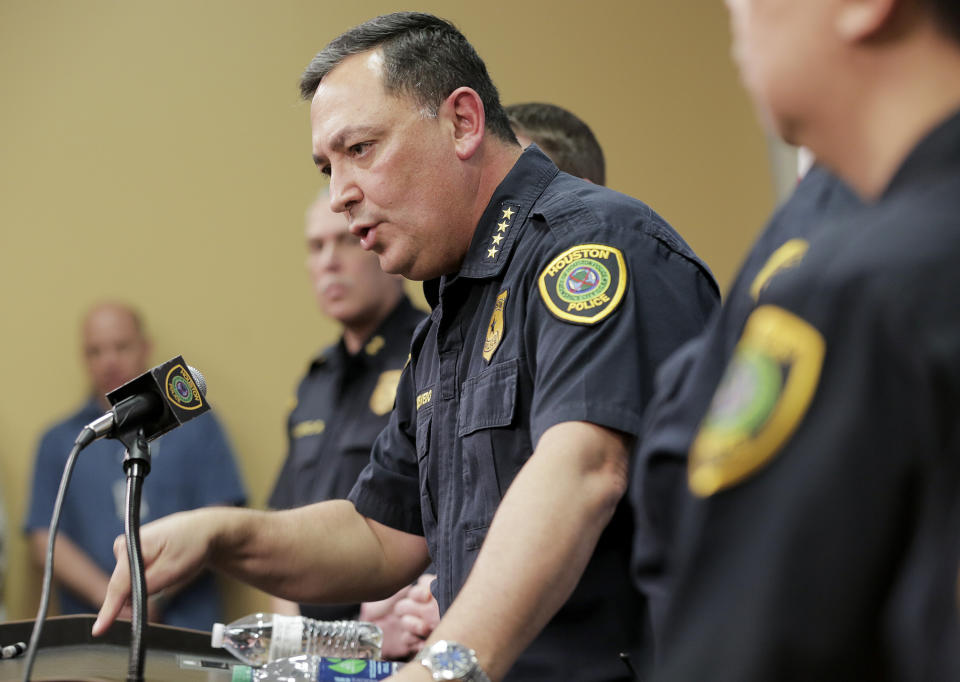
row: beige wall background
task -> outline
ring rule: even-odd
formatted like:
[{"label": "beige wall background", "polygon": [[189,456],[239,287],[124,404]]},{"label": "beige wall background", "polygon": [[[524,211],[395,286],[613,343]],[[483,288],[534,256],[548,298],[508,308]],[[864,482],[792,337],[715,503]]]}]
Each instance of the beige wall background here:
[{"label": "beige wall background", "polygon": [[[285,406],[311,352],[334,339],[335,330],[317,315],[303,268],[302,213],[321,181],[311,162],[306,104],[297,100],[297,77],[314,53],[342,30],[376,14],[410,7],[386,0],[343,3],[320,0],[164,0],[0,0],[0,311],[3,345],[0,355],[0,484],[11,529],[6,596],[9,618],[33,618],[39,586],[17,529],[27,502],[34,447],[42,429],[74,408],[87,394],[76,341],[79,315],[102,296],[126,298],[144,310],[155,342],[155,362],[180,353],[206,373],[212,402],[231,433],[254,506],[263,506],[283,455]],[[599,0],[589,3],[489,0],[483,3],[421,2],[417,8],[453,19],[483,55],[505,103],[543,99],[567,107],[589,122],[607,153],[609,186],[647,201],[675,225],[726,285],[774,201],[764,139],[730,62],[726,17],[720,0]],[[229,583],[230,618],[267,604],[255,591]]]}]

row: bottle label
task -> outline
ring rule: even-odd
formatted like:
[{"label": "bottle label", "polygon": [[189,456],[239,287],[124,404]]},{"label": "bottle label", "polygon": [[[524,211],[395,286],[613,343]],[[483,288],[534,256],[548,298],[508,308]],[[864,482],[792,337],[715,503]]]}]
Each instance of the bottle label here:
[{"label": "bottle label", "polygon": [[301,616],[287,616],[274,614],[273,619],[269,656],[269,660],[274,660],[296,656],[303,653],[303,634],[304,622]]},{"label": "bottle label", "polygon": [[401,665],[393,662],[364,659],[342,659],[325,657],[320,660],[317,672],[317,682],[350,682],[354,680],[383,680],[395,673]]}]

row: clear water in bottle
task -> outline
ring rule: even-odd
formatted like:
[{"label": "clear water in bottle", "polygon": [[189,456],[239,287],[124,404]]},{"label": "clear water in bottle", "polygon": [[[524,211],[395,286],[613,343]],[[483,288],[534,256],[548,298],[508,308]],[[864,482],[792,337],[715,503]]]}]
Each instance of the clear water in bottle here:
[{"label": "clear water in bottle", "polygon": [[272,661],[259,668],[242,665],[235,665],[232,672],[232,682],[350,682],[354,680],[382,680],[393,674],[402,667],[402,663],[364,659],[344,659],[302,655],[294,657]]},{"label": "clear water in bottle", "polygon": [[371,623],[360,621],[320,621],[300,616],[287,616],[265,613],[255,613],[226,625],[218,623],[214,624],[211,641],[213,648],[224,648],[241,661],[252,666],[260,666],[270,661],[304,654],[355,659],[380,659],[382,632],[379,627]]}]

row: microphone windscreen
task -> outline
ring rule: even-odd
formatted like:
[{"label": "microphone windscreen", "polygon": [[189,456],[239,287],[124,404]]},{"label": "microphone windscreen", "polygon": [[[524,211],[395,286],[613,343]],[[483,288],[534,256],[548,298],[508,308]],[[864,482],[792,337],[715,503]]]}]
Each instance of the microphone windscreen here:
[{"label": "microphone windscreen", "polygon": [[204,375],[195,367],[188,365],[188,369],[202,396],[206,397],[207,388]]}]

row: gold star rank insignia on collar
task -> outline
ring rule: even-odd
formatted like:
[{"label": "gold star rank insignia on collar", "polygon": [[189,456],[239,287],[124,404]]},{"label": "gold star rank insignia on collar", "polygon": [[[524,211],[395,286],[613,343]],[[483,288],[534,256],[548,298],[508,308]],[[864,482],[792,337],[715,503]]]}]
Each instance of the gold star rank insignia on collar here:
[{"label": "gold star rank insignia on collar", "polygon": [[487,258],[494,259],[500,251],[496,248],[503,241],[512,225],[512,217],[517,214],[517,207],[509,205],[502,205],[501,209],[501,216],[499,220],[496,224],[496,229],[491,237],[493,246],[487,250]]}]

